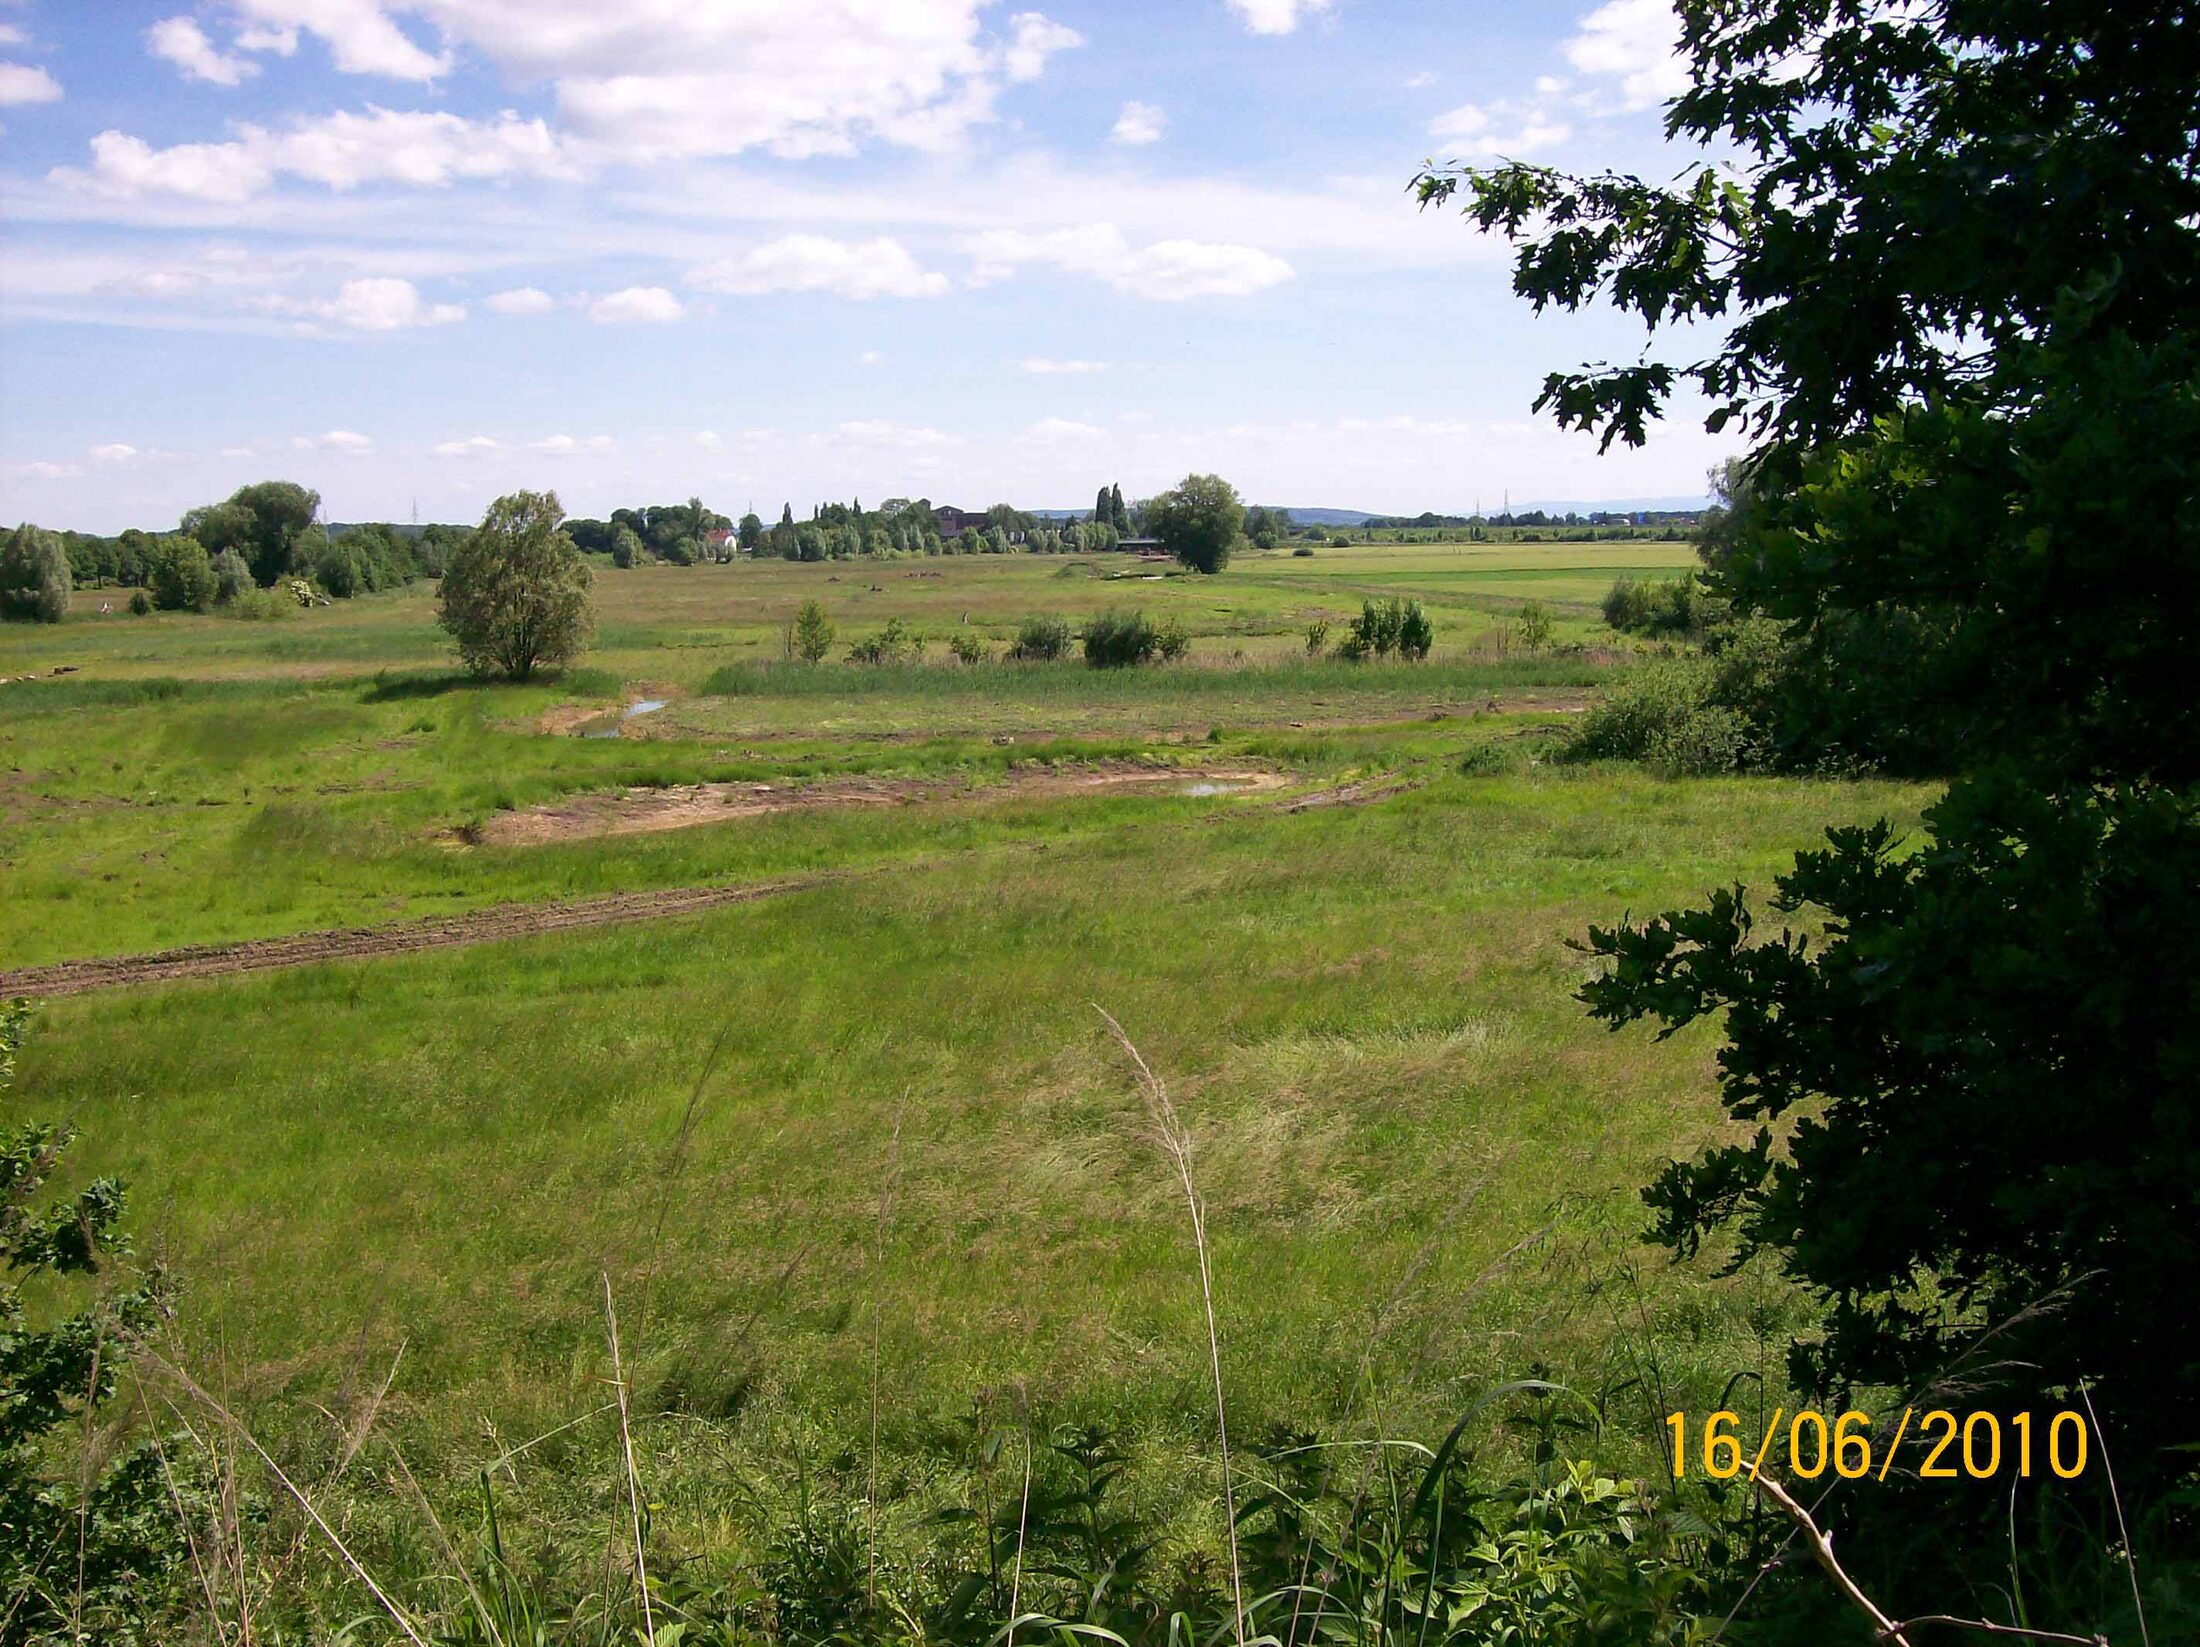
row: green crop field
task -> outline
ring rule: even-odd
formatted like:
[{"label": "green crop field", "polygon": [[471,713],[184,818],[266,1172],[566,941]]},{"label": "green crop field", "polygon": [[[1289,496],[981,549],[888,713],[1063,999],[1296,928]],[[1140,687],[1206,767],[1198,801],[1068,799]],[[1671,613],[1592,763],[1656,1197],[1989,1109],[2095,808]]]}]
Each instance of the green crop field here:
[{"label": "green crop field", "polygon": [[[1637,769],[1552,764],[1553,735],[1630,657],[1594,614],[1610,580],[1683,565],[1685,545],[1372,546],[1252,557],[1214,579],[1153,575],[1118,558],[1012,557],[599,572],[597,647],[580,670],[515,687],[454,674],[423,589],[263,621],[112,614],[1,634],[0,695],[0,967],[31,967],[604,895],[798,881],[757,901],[578,931],[66,994],[41,1009],[9,1116],[70,1115],[85,1131],[70,1171],[124,1176],[140,1241],[180,1283],[171,1351],[274,1441],[319,1457],[400,1358],[377,1420],[440,1496],[502,1456],[508,1494],[546,1522],[609,1502],[604,1287],[616,1298],[660,1535],[690,1552],[729,1548],[808,1471],[844,1469],[869,1409],[910,1502],[1002,1402],[1117,1427],[1152,1503],[1205,1480],[1206,1344],[1184,1205],[1103,1009],[1119,1021],[1181,1106],[1208,1215],[1232,1427],[1437,1428],[1479,1388],[1541,1370],[1612,1402],[1619,1455],[1653,1459],[1660,1405],[1776,1359],[1790,1303],[1766,1277],[1673,1269],[1638,1246],[1637,1185],[1714,1132],[1705,1038],[1609,1037],[1573,1003],[1585,926],[1769,873],[1829,819],[1914,818],[1928,792],[1887,782],[1658,778]],[[949,661],[943,641],[965,629],[1000,647],[1035,612],[1081,619],[1115,604],[1178,617],[1195,635],[1184,663],[1132,671]],[[1306,661],[1303,628],[1393,593],[1424,601],[1438,632],[1427,663]],[[925,662],[880,669],[782,659],[784,622],[815,596],[851,641],[900,616],[932,642]],[[693,786],[772,786],[781,809],[629,834],[584,828]],[[1531,654],[1507,630],[1520,600],[1551,603],[1556,643]],[[411,1535],[362,1506],[359,1526],[395,1546]]]}]

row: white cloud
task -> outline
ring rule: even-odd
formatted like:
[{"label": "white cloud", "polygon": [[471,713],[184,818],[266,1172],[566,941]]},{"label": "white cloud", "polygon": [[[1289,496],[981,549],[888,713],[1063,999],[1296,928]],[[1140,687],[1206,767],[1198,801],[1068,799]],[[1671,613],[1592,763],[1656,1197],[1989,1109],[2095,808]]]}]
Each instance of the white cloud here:
[{"label": "white cloud", "polygon": [[234,87],[259,72],[259,65],[245,58],[222,53],[213,45],[195,20],[187,16],[177,16],[157,22],[146,31],[146,44],[152,54],[175,65],[187,78],[225,87]]},{"label": "white cloud", "polygon": [[296,436],[291,444],[298,449],[335,451],[355,455],[364,455],[373,451],[374,443],[371,436],[346,430],[333,430],[319,436]]},{"label": "white cloud", "polygon": [[694,437],[694,445],[706,450],[716,450],[723,444],[722,438],[717,432],[710,430],[699,431]]},{"label": "white cloud", "polygon": [[1002,54],[1002,66],[1008,80],[1021,83],[1038,79],[1043,75],[1047,59],[1052,53],[1084,45],[1084,37],[1069,27],[1054,23],[1039,13],[1019,13],[1010,19],[1012,39]]},{"label": "white cloud", "polygon": [[1657,106],[1686,90],[1689,83],[1688,64],[1678,52],[1679,26],[1670,0],[1610,0],[1581,20],[1578,33],[1566,42],[1563,52],[1575,69],[1584,74],[1619,81],[1625,105],[1631,111]]},{"label": "white cloud", "polygon": [[34,461],[17,466],[17,472],[29,478],[43,480],[57,480],[81,477],[84,471],[80,465],[55,463],[48,461]]},{"label": "white cloud", "polygon": [[1162,136],[1167,120],[1165,112],[1156,106],[1134,100],[1125,103],[1110,133],[1111,141],[1132,146],[1154,143]]},{"label": "white cloud", "polygon": [[238,50],[269,53],[286,58],[291,57],[297,49],[298,37],[296,28],[275,28],[262,25],[249,25],[238,33],[234,44]]},{"label": "white cloud", "polygon": [[22,29],[12,24],[0,23],[0,46],[12,46],[26,43],[27,37]]},{"label": "white cloud", "polygon": [[54,102],[62,99],[63,91],[59,83],[42,67],[0,62],[0,107]]},{"label": "white cloud", "polygon": [[[622,160],[731,155],[759,147],[783,156],[853,152],[869,139],[924,148],[951,146],[976,124],[990,119],[1002,86],[1038,79],[1052,54],[1082,44],[1082,36],[1034,11],[1014,13],[996,34],[987,28],[987,0],[660,0],[608,5],[601,0],[230,0],[237,13],[266,31],[309,31],[327,41],[340,70],[418,80],[434,79],[467,50],[491,62],[514,84],[551,86],[563,127],[596,153]],[[431,53],[392,20],[396,11],[421,19],[441,33],[442,51]]]},{"label": "white cloud", "polygon": [[878,366],[885,362],[886,356],[879,350],[872,349],[863,351],[856,357],[856,365],[867,368]]},{"label": "white cloud", "polygon": [[674,294],[662,287],[649,286],[627,288],[594,300],[589,309],[590,318],[600,324],[625,324],[629,323],[668,324],[681,319],[686,311]]},{"label": "white cloud", "polygon": [[1437,78],[1433,71],[1423,70],[1412,74],[1403,82],[1408,89],[1420,89],[1434,84]]},{"label": "white cloud", "polygon": [[510,316],[531,316],[549,312],[557,306],[550,294],[533,287],[521,287],[498,292],[486,300],[486,307],[497,313]]},{"label": "white cloud", "polygon": [[271,312],[322,320],[360,331],[390,331],[455,323],[464,319],[467,311],[462,305],[426,302],[411,281],[393,277],[370,277],[344,282],[335,298],[327,300],[266,299],[260,306]]},{"label": "white cloud", "polygon": [[[267,47],[288,56],[299,30],[316,34],[326,43],[338,69],[345,73],[377,75],[414,81],[434,79],[451,67],[449,53],[431,54],[412,41],[385,12],[378,0],[232,0],[233,8],[253,25],[247,32],[256,39],[291,42],[289,48],[272,43]],[[470,8],[467,0],[445,7],[411,5],[406,9],[463,11]]]},{"label": "white cloud", "polygon": [[136,447],[124,443],[111,443],[92,447],[89,454],[95,463],[113,466],[125,465],[142,455]]},{"label": "white cloud", "polygon": [[1107,370],[1107,362],[1082,359],[1054,359],[1042,357],[1027,357],[1017,363],[1024,372],[1039,375],[1081,375],[1101,372]]},{"label": "white cloud", "polygon": [[760,295],[778,292],[820,292],[865,301],[880,296],[916,297],[942,295],[951,285],[944,275],[924,270],[900,242],[886,237],[857,244],[809,234],[791,234],[736,257],[702,265],[687,272],[686,283],[701,290],[742,295]]},{"label": "white cloud", "polygon": [[1055,417],[1047,417],[1033,424],[1020,438],[1040,444],[1048,444],[1097,438],[1104,434],[1103,430],[1091,424]]},{"label": "white cloud", "polygon": [[569,456],[610,451],[616,446],[611,436],[601,435],[580,439],[567,434],[558,434],[533,443],[530,450],[550,456]]},{"label": "white cloud", "polygon": [[364,114],[342,111],[277,132],[246,123],[232,141],[153,148],[140,138],[111,129],[92,139],[90,169],[55,167],[48,176],[66,187],[122,200],[164,194],[211,202],[234,203],[253,198],[285,173],[344,192],[370,182],[442,187],[457,180],[527,175],[566,177],[575,175],[545,123],[506,112],[494,122],[474,122],[449,113],[387,110],[370,105]]},{"label": "white cloud", "polygon": [[1461,105],[1430,120],[1428,134],[1449,144],[1456,153],[1475,156],[1521,157],[1566,140],[1571,128],[1538,108],[1507,102],[1488,107],[1472,104]]},{"label": "white cloud", "polygon": [[1330,0],[1228,0],[1229,6],[1250,32],[1265,35],[1278,35],[1292,33],[1304,18],[1328,9]]},{"label": "white cloud", "polygon": [[491,455],[505,450],[504,443],[492,436],[477,435],[460,439],[447,440],[436,445],[433,449],[434,456],[447,459],[465,459]]},{"label": "white cloud", "polygon": [[863,445],[907,449],[939,448],[963,444],[960,438],[935,428],[906,425],[886,420],[853,420],[839,424],[835,435],[839,440]]},{"label": "white cloud", "polygon": [[257,450],[250,445],[223,447],[218,454],[221,458],[231,460],[248,460],[257,456]]},{"label": "white cloud", "polygon": [[981,283],[1008,277],[1023,265],[1038,264],[1105,279],[1119,292],[1149,300],[1172,301],[1199,297],[1248,295],[1293,278],[1291,266],[1273,254],[1248,246],[1165,239],[1136,250],[1113,222],[1037,233],[1018,230],[993,230],[969,237],[963,244],[976,263],[972,278]]}]

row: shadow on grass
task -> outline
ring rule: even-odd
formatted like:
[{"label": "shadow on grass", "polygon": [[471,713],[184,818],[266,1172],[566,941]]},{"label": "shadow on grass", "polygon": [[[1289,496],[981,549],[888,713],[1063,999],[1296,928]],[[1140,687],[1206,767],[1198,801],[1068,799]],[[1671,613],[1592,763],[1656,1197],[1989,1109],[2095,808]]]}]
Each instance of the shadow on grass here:
[{"label": "shadow on grass", "polygon": [[515,685],[554,686],[573,696],[588,698],[615,696],[623,684],[617,674],[604,669],[583,667],[559,671],[542,671],[523,682],[513,682],[502,677],[477,675],[461,670],[408,673],[378,671],[370,685],[360,694],[362,703],[377,704],[436,698],[470,691],[507,688]]}]

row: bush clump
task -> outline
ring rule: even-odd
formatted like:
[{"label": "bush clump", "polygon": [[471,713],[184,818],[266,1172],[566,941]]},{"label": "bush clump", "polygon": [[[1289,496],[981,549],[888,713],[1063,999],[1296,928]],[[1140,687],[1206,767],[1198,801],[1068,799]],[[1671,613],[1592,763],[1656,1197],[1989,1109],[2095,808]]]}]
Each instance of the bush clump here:
[{"label": "bush clump", "polygon": [[878,634],[852,644],[849,651],[849,662],[868,665],[888,665],[921,661],[925,643],[923,638],[901,618],[896,617]]},{"label": "bush clump", "polygon": [[1067,654],[1072,637],[1069,623],[1063,618],[1052,616],[1036,616],[1024,621],[1008,654],[1012,660],[1045,662],[1059,660]]},{"label": "bush clump", "polygon": [[1624,577],[1613,583],[1600,604],[1605,622],[1616,631],[1652,638],[1682,636],[1700,632],[1708,617],[1705,594],[1694,576],[1673,579],[1640,580]]},{"label": "bush clump", "polygon": [[1151,659],[1159,651],[1160,635],[1154,624],[1144,613],[1118,609],[1102,613],[1088,621],[1083,636],[1084,657],[1089,666],[1103,668],[1136,666]]},{"label": "bush clump", "polygon": [[1418,600],[1395,598],[1383,601],[1364,601],[1361,613],[1337,648],[1338,656],[1353,660],[1395,655],[1408,660],[1426,659],[1433,643],[1433,627]]}]

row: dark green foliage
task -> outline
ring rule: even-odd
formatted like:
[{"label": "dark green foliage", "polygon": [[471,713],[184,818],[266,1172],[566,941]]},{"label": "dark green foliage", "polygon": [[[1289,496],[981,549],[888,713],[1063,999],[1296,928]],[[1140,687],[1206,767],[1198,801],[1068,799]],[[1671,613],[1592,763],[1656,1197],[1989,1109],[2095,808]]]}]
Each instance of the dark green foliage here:
[{"label": "dark green foliage", "polygon": [[127,605],[128,612],[134,616],[148,615],[155,609],[152,598],[147,590],[143,587],[133,590]]},{"label": "dark green foliage", "polygon": [[500,672],[514,679],[528,679],[539,666],[567,663],[580,653],[590,631],[590,569],[560,528],[562,509],[555,494],[518,492],[492,503],[479,528],[453,555],[441,584],[438,621],[453,639],[464,664],[477,674]]},{"label": "dark green foliage", "polygon": [[267,588],[292,571],[311,572],[311,556],[300,557],[298,543],[319,514],[320,494],[290,482],[268,481],[242,487],[225,502],[196,508],[185,515],[181,531],[198,539],[211,553],[234,548],[245,558],[258,585]]},{"label": "dark green foliage", "polygon": [[1141,612],[1117,609],[1101,613],[1088,620],[1083,633],[1083,647],[1086,664],[1099,668],[1129,667],[1148,662],[1158,653],[1161,635],[1150,618]]},{"label": "dark green foliage", "polygon": [[629,569],[646,561],[647,552],[639,535],[627,524],[621,523],[608,530],[608,551],[615,565],[622,569]]},{"label": "dark green foliage", "polygon": [[314,578],[324,592],[337,599],[347,599],[364,592],[367,586],[365,573],[358,555],[348,537],[326,540],[321,544],[312,569]]},{"label": "dark green foliage", "polygon": [[1550,645],[1553,633],[1553,622],[1547,609],[1539,601],[1527,601],[1520,607],[1516,619],[1516,629],[1521,644],[1531,651],[1540,651]]},{"label": "dark green foliage", "polygon": [[[2200,966],[2186,937],[2200,921],[2200,802],[2145,783],[2095,794],[2043,794],[2004,774],[1958,787],[1927,816],[1933,835],[1920,853],[1903,854],[1887,825],[1837,831],[1778,881],[1773,909],[1816,912],[1828,929],[1819,947],[1790,934],[1757,943],[1741,889],[1715,896],[1707,908],[1590,935],[1613,969],[1583,990],[1594,1015],[1616,1025],[1651,1016],[1672,1029],[1723,1011],[1728,1037],[1719,1075],[1727,1109],[1753,1136],[1668,1169],[1649,1193],[1661,1239],[1685,1255],[1730,1224],[1740,1238],[1737,1260],[1764,1248],[1825,1302],[1825,1336],[1794,1351],[1797,1381],[1819,1391],[1864,1381],[1915,1390],[1998,1324],[1997,1366],[1972,1373],[2016,1399],[2089,1378],[2127,1481],[2179,1467],[2156,1450],[2200,1436],[2200,1391],[2191,1374],[2189,1300],[2200,1293],[2200,1253],[2190,1210],[2200,1162],[2192,1099],[2200,1060]],[[1777,1151],[1773,1131],[1790,1121],[1795,1131]]]},{"label": "dark green foliage", "polygon": [[1364,600],[1361,613],[1337,648],[1338,656],[1357,659],[1395,655],[1408,660],[1425,659],[1433,644],[1433,628],[1418,600],[1393,598],[1384,601]]},{"label": "dark green foliage", "polygon": [[[72,1129],[31,1123],[0,1132],[0,1647],[70,1638],[71,1619],[82,1617],[87,1641],[145,1640],[183,1566],[185,1542],[151,1449],[135,1446],[74,1456],[89,1428],[104,1423],[134,1353],[133,1338],[157,1324],[165,1291],[158,1271],[130,1277],[119,1270],[130,1249],[120,1230],[126,1202],[121,1184],[101,1177],[71,1196],[41,1197],[75,1138]],[[29,1006],[19,1001],[0,1006],[0,1094],[10,1089]]]},{"label": "dark green foliage", "polygon": [[[1725,1105],[1755,1136],[1668,1171],[1651,1192],[1662,1239],[1684,1251],[1728,1234],[1770,1254],[1822,1299],[1823,1329],[1793,1359],[1820,1392],[1871,1379],[1908,1389],[1974,1351],[1965,1375],[1995,1404],[2093,1382],[2128,1497],[2190,1523],[2169,1492],[2200,1429],[2200,1362],[2177,1334],[2200,1282],[2193,1223],[2200,975],[2192,958],[2200,859],[2200,696],[2191,689],[2200,617],[2200,200],[2190,134],[2200,126],[2200,22],[2188,5],[1811,4],[1798,0],[1682,0],[1682,42],[1694,82],[1668,115],[1673,133],[1736,156],[1664,185],[1521,166],[1419,179],[1424,202],[1468,192],[1471,216],[1519,243],[1514,285],[1541,308],[1613,300],[1651,326],[1719,340],[1710,358],[1552,374],[1539,401],[1563,423],[1634,445],[1684,377],[1715,405],[1708,425],[1754,438],[1704,545],[1713,592],[1780,631],[1755,710],[1779,765],[1869,760],[1963,772],[1909,856],[1882,829],[1840,832],[1781,879],[1774,907],[1820,915],[1829,939],[1754,942],[1742,895],[1591,939],[1614,969],[1586,997],[1608,1022],[1725,1015]],[[1968,1526],[1972,1541],[1915,1563],[1937,1604],[1955,1583],[2006,1583],[2005,1544],[1984,1517],[1921,1517],[1852,1498],[1868,1559]]]},{"label": "dark green foliage", "polygon": [[59,538],[27,523],[19,525],[0,548],[0,618],[57,623],[66,615],[71,581],[69,560]]},{"label": "dark green foliage", "polygon": [[1616,581],[1601,601],[1601,612],[1607,625],[1620,632],[1656,638],[1688,636],[1697,633],[1703,605],[1695,578],[1638,580],[1627,576]]},{"label": "dark green foliage", "polygon": [[219,585],[206,549],[195,539],[185,535],[154,540],[145,553],[146,582],[153,606],[163,610],[205,611],[213,604]]},{"label": "dark green foliage", "polygon": [[1167,551],[1181,563],[1201,573],[1217,573],[1227,565],[1240,539],[1245,514],[1235,489],[1218,476],[1193,474],[1151,502],[1149,528]]},{"label": "dark green foliage", "polygon": [[1288,511],[1256,506],[1246,513],[1244,524],[1245,537],[1256,549],[1269,550],[1277,548],[1292,528]]},{"label": "dark green foliage", "polygon": [[880,633],[851,645],[849,661],[862,664],[879,665],[916,662],[922,658],[925,643],[922,637],[900,617],[890,620]]},{"label": "dark green foliage", "polygon": [[1058,660],[1067,654],[1072,638],[1070,625],[1065,618],[1049,615],[1026,619],[1019,627],[1017,638],[1007,655],[1013,660],[1047,662]]}]

